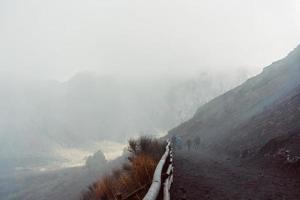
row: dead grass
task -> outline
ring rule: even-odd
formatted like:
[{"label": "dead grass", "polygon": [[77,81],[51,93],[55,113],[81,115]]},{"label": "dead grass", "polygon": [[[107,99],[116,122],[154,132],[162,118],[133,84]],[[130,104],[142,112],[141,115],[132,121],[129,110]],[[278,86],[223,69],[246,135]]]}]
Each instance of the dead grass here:
[{"label": "dead grass", "polygon": [[87,192],[84,193],[81,198],[83,200],[103,200],[116,199],[118,194],[122,194],[123,198],[129,195],[133,192],[141,188],[137,194],[130,197],[129,199],[135,200],[136,199],[142,199],[152,181],[152,178],[157,164],[163,154],[165,150],[165,144],[158,140],[150,137],[143,136],[136,140],[130,139],[128,143],[128,151],[130,152],[130,156],[128,158],[128,162],[123,164],[122,169],[114,170],[111,174],[104,177],[100,180],[89,187]]}]

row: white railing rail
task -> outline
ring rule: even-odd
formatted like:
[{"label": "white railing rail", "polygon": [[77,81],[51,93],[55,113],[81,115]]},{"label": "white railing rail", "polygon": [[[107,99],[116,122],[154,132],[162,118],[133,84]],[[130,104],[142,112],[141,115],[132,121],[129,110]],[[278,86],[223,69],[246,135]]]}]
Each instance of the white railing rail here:
[{"label": "white railing rail", "polygon": [[[162,188],[163,188],[162,193],[163,191],[163,199],[165,200],[169,200],[170,198],[170,188],[173,181],[173,158],[170,141],[167,142],[166,150],[159,162],[155,170],[153,177],[152,183],[148,191],[143,199],[144,200],[157,200],[157,199]],[[166,173],[163,173],[163,169],[167,169]],[[165,180],[162,180],[162,176],[163,178]],[[162,181],[164,181],[163,185]],[[170,160],[169,161],[169,162],[166,161]]]},{"label": "white railing rail", "polygon": [[168,161],[170,161],[169,165],[167,169],[165,182],[164,183],[163,196],[163,200],[170,200],[170,192],[171,186],[173,182],[173,157],[172,150],[170,150],[169,154],[170,156],[170,160]]}]

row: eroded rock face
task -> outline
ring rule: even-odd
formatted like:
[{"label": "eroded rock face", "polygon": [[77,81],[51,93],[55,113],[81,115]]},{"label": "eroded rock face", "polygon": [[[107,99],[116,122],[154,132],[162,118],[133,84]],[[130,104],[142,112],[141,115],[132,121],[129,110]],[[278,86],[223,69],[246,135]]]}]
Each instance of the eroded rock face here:
[{"label": "eroded rock face", "polygon": [[274,167],[284,169],[286,169],[290,171],[293,170],[299,171],[300,169],[300,132],[295,132],[297,133],[290,134],[287,136],[281,136],[270,140],[267,144],[263,146],[257,154],[256,157],[262,160],[266,165],[270,167]]},{"label": "eroded rock face", "polygon": [[271,140],[261,149],[260,153],[266,155],[264,154],[272,155],[279,154],[277,155],[282,155],[283,153],[292,156],[299,156],[300,154],[300,131],[299,133],[295,133],[288,136],[280,137],[275,138]]}]

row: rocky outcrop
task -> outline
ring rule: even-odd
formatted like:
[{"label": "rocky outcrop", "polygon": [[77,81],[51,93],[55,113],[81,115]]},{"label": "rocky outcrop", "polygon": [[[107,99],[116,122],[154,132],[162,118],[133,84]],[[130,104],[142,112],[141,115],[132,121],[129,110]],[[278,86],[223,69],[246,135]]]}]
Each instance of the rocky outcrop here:
[{"label": "rocky outcrop", "polygon": [[270,167],[274,168],[274,167],[289,171],[290,172],[300,172],[300,131],[294,133],[287,136],[283,136],[277,137],[272,139],[263,146],[255,156],[255,159],[262,162],[266,167]]},{"label": "rocky outcrop", "polygon": [[88,157],[86,161],[86,167],[93,170],[94,169],[100,169],[104,167],[107,163],[107,161],[105,157],[105,156],[101,150],[98,151],[91,156]]}]

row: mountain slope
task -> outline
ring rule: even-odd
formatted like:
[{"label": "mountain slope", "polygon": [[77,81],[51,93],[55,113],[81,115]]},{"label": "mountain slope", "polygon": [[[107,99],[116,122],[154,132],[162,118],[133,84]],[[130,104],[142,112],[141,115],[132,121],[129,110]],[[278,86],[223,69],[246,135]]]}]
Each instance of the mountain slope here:
[{"label": "mountain slope", "polygon": [[[293,101],[290,111],[282,109],[287,112],[279,115],[285,118],[291,113],[296,112],[300,84],[300,45],[285,58],[272,64],[264,69],[262,73],[255,77],[250,79],[238,87],[216,98],[198,109],[193,118],[170,131],[169,134],[175,134],[184,135],[185,138],[192,138],[198,134],[204,143],[214,148],[220,147],[221,150],[236,151],[261,145],[273,137],[287,133],[288,128],[282,132],[274,134],[270,133],[268,137],[261,137],[264,125],[270,117],[268,114],[271,110],[276,114],[277,110]],[[290,127],[298,122],[292,120],[288,122],[284,121],[280,124],[280,118],[278,118],[279,127]],[[269,126],[270,131],[279,128],[274,126]],[[249,143],[246,142],[256,137],[256,140]],[[261,126],[260,130],[256,129]]]}]

